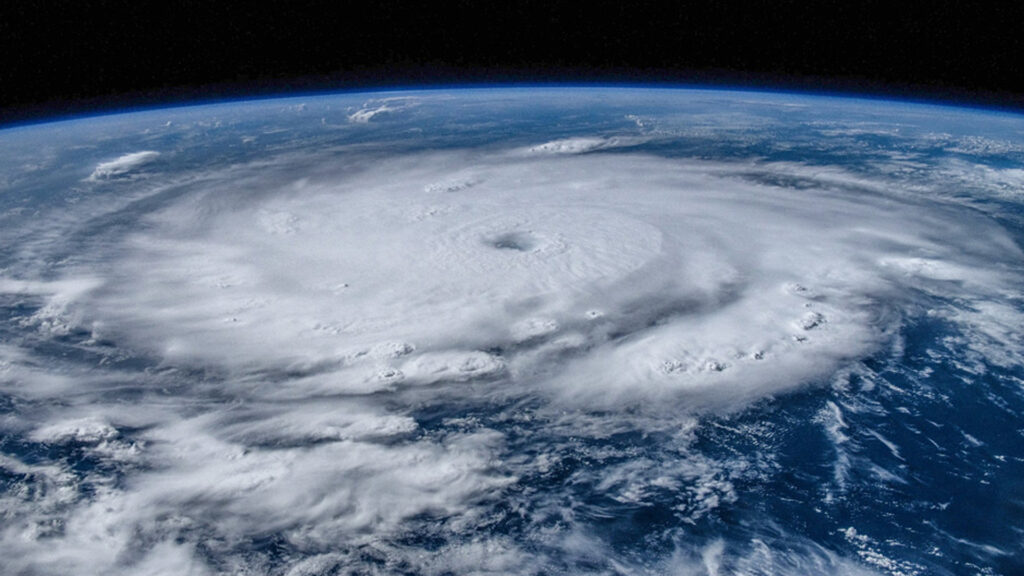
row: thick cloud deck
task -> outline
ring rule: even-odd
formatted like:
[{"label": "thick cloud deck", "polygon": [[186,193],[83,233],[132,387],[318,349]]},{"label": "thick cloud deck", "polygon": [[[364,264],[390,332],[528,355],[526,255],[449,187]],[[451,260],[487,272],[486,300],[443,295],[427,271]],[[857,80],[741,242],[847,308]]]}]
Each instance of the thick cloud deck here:
[{"label": "thick cloud deck", "polygon": [[[629,404],[683,393],[696,405],[734,406],[827,374],[880,345],[890,327],[892,302],[909,278],[934,278],[933,267],[906,265],[927,254],[944,267],[973,266],[957,260],[957,249],[975,248],[980,234],[989,236],[991,262],[1009,242],[1000,230],[872,193],[773,187],[735,178],[727,167],[634,155],[521,158],[501,154],[469,157],[434,155],[382,160],[354,174],[341,173],[257,190],[220,185],[192,192],[148,217],[146,227],[116,246],[102,285],[74,304],[78,317],[171,363],[229,369],[239,374],[281,371],[310,375],[291,386],[309,386],[319,393],[366,393],[395,387],[504,375],[570,402]],[[472,173],[473,187],[436,186],[463,172]]]}]

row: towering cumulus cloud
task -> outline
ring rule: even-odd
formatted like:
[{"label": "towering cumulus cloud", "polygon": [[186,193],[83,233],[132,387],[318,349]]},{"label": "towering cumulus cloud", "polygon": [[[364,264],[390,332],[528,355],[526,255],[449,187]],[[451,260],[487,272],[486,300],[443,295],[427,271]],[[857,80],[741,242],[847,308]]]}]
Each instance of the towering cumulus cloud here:
[{"label": "towering cumulus cloud", "polygon": [[[201,574],[484,573],[714,573],[887,571],[878,552],[846,553],[815,543],[814,536],[753,525],[741,540],[686,540],[685,530],[742,501],[740,486],[779,473],[778,463],[708,451],[705,428],[767,400],[848,380],[864,361],[899,347],[910,318],[933,317],[960,327],[962,349],[1008,367],[1020,360],[1020,251],[1004,227],[981,211],[933,196],[891,177],[785,161],[681,159],[638,149],[649,137],[584,135],[475,149],[413,150],[384,154],[371,149],[282,151],[175,175],[128,203],[92,204],[84,225],[61,221],[18,254],[0,281],[4,298],[19,305],[18,335],[0,348],[0,377],[5,395],[21,403],[3,425],[26,449],[5,455],[0,550],[11,573]],[[659,532],[644,544],[613,541],[614,518],[646,508]],[[153,160],[158,152],[139,152],[98,164],[88,181],[112,180]],[[818,416],[845,451],[842,407],[835,403]],[[397,105],[383,100],[349,115],[351,131]],[[850,471],[836,459],[836,491]],[[48,363],[44,351],[65,350],[65,359]],[[900,449],[877,433],[898,459]]]}]

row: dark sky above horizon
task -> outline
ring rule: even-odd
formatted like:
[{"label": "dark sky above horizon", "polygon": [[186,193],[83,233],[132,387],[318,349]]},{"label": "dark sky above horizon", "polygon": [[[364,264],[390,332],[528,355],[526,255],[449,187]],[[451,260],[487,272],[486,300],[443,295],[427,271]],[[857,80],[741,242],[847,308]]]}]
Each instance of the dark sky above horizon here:
[{"label": "dark sky above horizon", "polygon": [[865,0],[860,2],[728,1],[677,2],[671,5],[596,1],[585,4],[558,0],[507,2],[462,1],[418,3],[383,0],[372,2],[156,2],[113,0],[78,1],[6,2],[0,11],[0,118],[64,113],[133,103],[260,94],[301,89],[328,89],[427,83],[506,81],[653,81],[742,84],[889,93],[973,100],[1024,107],[1024,8],[1007,3],[1004,9],[986,10],[973,3],[937,2],[929,5]]}]

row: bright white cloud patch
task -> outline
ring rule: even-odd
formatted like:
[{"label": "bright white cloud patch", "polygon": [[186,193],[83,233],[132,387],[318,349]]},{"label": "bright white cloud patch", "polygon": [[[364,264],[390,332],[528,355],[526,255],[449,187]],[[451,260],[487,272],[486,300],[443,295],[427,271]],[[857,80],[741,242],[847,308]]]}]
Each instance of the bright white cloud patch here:
[{"label": "bright white cloud patch", "polygon": [[634,146],[646,142],[646,138],[630,137],[577,137],[551,141],[528,148],[528,152],[536,154],[578,154],[611,148]]},{"label": "bright white cloud patch", "polygon": [[382,99],[374,99],[366,101],[361,108],[351,113],[347,116],[348,120],[353,123],[362,124],[368,123],[376,117],[383,116],[404,110],[414,105],[411,100],[403,98],[386,98]]},{"label": "bright white cloud patch", "polygon": [[141,151],[133,153],[126,154],[108,162],[103,162],[98,164],[89,177],[93,181],[110,179],[122,176],[152,161],[161,154],[155,151]]}]

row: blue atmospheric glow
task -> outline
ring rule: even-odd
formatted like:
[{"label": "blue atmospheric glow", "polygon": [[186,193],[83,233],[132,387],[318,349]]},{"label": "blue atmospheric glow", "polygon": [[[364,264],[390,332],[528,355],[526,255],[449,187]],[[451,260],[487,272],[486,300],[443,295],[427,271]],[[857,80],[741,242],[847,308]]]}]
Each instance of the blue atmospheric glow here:
[{"label": "blue atmospheric glow", "polygon": [[889,92],[878,90],[853,91],[824,87],[820,89],[790,88],[779,85],[756,86],[728,83],[698,84],[665,81],[649,82],[594,81],[588,82],[482,82],[403,84],[341,88],[334,87],[308,90],[283,90],[257,95],[237,95],[191,99],[179,97],[167,102],[108,107],[86,112],[52,115],[0,125],[0,131],[23,126],[97,117],[164,110],[171,108],[243,104],[270,100],[303,99],[364,94],[391,93],[401,94],[410,92],[480,90],[614,90],[621,89],[732,92],[795,97],[836,98],[875,101],[882,103],[915,105],[974,110],[988,114],[1006,114],[1019,115],[1023,113],[1017,106],[987,104],[968,96],[950,97],[932,96],[922,92]]}]

